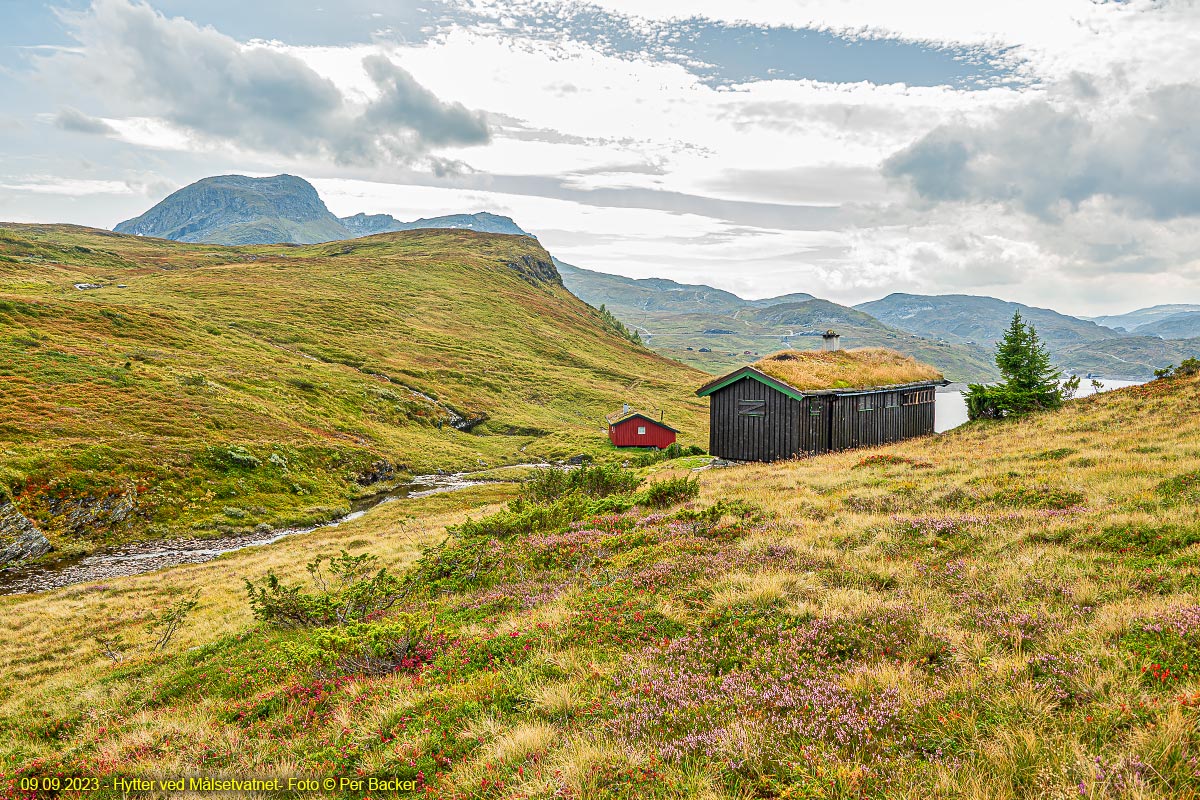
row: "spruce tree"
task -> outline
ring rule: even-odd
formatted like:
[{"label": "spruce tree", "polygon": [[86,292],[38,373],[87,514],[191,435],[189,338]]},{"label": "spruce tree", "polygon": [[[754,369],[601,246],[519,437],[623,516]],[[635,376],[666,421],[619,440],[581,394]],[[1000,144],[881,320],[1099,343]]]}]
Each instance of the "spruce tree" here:
[{"label": "spruce tree", "polygon": [[971,384],[966,396],[969,419],[1010,417],[1044,409],[1058,408],[1078,387],[1078,377],[1073,378],[1064,385],[1061,372],[1053,367],[1048,350],[1039,338],[1034,327],[1025,323],[1019,312],[1015,312],[1011,323],[997,347],[995,361],[1001,374],[1002,382],[991,386]]}]

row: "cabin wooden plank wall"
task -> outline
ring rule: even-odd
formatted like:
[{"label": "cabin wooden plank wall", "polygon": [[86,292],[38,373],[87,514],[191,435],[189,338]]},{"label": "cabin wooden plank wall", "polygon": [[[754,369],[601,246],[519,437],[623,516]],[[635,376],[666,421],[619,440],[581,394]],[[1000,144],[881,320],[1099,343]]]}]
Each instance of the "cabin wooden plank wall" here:
[{"label": "cabin wooden plank wall", "polygon": [[800,402],[755,380],[741,380],[710,394],[710,453],[720,458],[749,461],[771,461],[789,458],[800,452]]},{"label": "cabin wooden plank wall", "polygon": [[710,453],[721,458],[743,461],[773,461],[805,454],[815,454],[889,443],[934,432],[934,388],[914,387],[842,394],[812,394],[799,401],[753,379],[742,379],[710,394]]}]

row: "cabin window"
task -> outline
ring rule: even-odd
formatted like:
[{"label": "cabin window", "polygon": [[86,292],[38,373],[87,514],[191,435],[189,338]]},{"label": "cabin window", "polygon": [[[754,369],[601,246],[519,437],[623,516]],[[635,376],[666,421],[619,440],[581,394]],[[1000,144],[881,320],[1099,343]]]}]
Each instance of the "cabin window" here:
[{"label": "cabin window", "polygon": [[766,400],[738,400],[738,414],[742,416],[757,417],[763,417],[766,413]]},{"label": "cabin window", "polygon": [[857,398],[857,410],[861,412],[869,411],[873,411],[873,398],[869,395],[864,395]]},{"label": "cabin window", "polygon": [[644,426],[639,426],[637,430],[638,435],[645,435],[646,433],[646,427]]},{"label": "cabin window", "polygon": [[926,404],[934,402],[934,389],[922,389],[904,394],[903,405],[908,406],[922,404]]},{"label": "cabin window", "polygon": [[821,406],[813,404],[809,406],[809,414],[815,416],[820,415],[821,411]]},{"label": "cabin window", "polygon": [[893,408],[898,407],[899,401],[897,395],[893,394],[887,394],[886,397],[884,407],[887,408]]}]

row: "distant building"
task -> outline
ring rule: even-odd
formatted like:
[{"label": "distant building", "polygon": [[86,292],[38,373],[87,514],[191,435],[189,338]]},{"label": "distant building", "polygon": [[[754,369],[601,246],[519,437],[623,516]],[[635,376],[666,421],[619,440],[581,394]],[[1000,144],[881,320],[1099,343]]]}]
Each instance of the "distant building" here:
[{"label": "distant building", "polygon": [[643,412],[624,410],[607,418],[609,438],[613,445],[620,447],[650,447],[664,449],[675,442],[679,431]]},{"label": "distant building", "polygon": [[883,347],[857,350],[782,351],[714,380],[699,389],[697,395],[710,398],[710,454],[738,461],[771,461],[887,443],[933,433],[935,387],[945,382],[936,369]]}]

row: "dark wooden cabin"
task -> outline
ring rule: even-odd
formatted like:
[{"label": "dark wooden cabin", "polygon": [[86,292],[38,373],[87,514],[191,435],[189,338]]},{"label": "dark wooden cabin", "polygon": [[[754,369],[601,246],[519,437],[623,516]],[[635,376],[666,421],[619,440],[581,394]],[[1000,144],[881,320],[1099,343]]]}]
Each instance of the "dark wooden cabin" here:
[{"label": "dark wooden cabin", "polygon": [[[736,461],[770,461],[888,443],[934,433],[934,392],[942,377],[935,370],[892,351],[877,349],[865,351],[849,351],[802,353],[787,350],[712,381],[697,391],[697,395],[710,397],[710,454]],[[896,369],[857,370],[859,375],[887,375],[917,379],[883,385],[856,385],[856,364],[865,358],[873,368],[881,358],[893,361]]]}]

